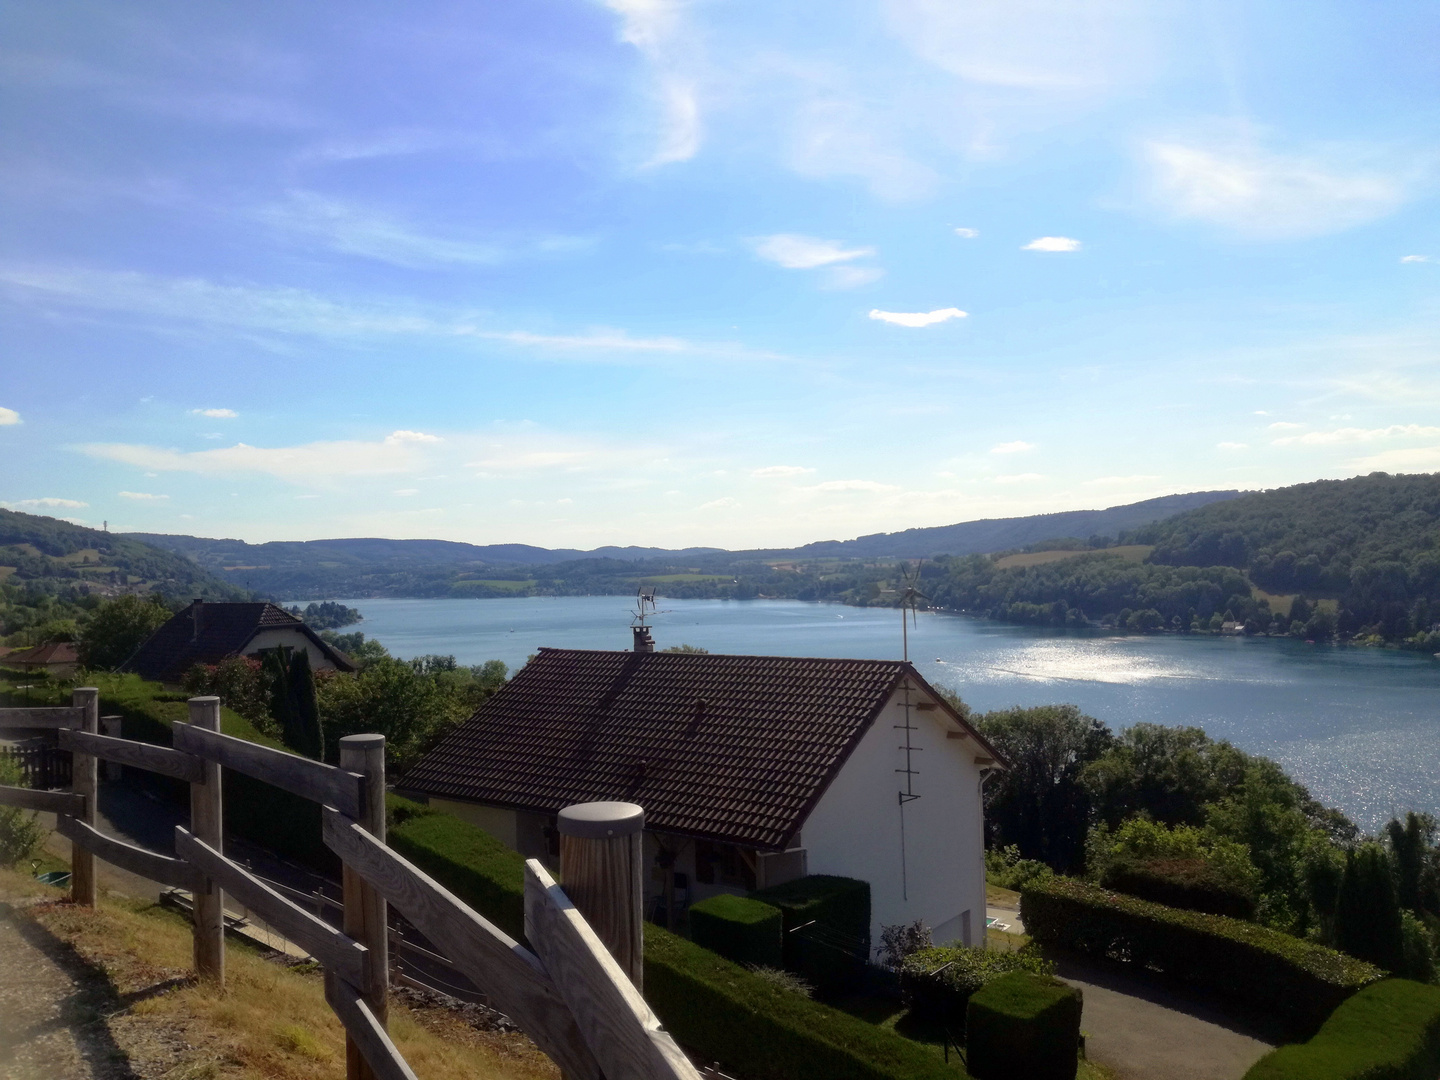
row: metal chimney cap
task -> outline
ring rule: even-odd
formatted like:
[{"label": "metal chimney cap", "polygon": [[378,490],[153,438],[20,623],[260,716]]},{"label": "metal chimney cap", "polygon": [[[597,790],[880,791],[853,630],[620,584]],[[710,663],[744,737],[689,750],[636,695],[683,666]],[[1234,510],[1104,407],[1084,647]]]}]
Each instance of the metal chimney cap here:
[{"label": "metal chimney cap", "polygon": [[636,804],[617,801],[597,801],[567,806],[560,810],[557,817],[558,830],[561,835],[587,839],[605,839],[632,835],[644,829],[644,809]]}]

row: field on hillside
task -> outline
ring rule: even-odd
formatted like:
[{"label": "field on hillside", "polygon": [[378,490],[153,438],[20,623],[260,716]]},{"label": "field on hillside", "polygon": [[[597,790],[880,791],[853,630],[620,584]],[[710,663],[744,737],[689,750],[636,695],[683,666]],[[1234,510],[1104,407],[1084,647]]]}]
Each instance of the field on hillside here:
[{"label": "field on hillside", "polygon": [[[1086,550],[1051,550],[1046,551],[1019,553],[1005,556],[995,561],[995,568],[1000,569],[1021,568],[1057,562],[1094,552]],[[1153,549],[1152,545],[1124,545],[1101,549],[1106,552],[1119,555],[1126,561],[1136,563],[1143,562]]]}]

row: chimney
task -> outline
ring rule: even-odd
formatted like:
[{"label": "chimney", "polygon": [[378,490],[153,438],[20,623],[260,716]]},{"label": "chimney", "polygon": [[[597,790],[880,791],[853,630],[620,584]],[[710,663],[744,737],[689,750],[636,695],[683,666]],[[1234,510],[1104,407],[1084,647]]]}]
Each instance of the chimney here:
[{"label": "chimney", "polygon": [[192,615],[192,641],[197,640],[203,628],[203,600],[200,598],[195,598],[192,603],[191,613]]},{"label": "chimney", "polygon": [[647,627],[643,625],[632,626],[634,642],[634,653],[654,653],[654,642]]}]

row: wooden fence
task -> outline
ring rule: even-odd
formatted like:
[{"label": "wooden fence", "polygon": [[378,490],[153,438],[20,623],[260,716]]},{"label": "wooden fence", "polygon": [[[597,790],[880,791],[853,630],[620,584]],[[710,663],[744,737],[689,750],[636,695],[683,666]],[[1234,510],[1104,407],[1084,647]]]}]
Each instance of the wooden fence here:
[{"label": "wooden fence", "polygon": [[[589,923],[537,860],[527,862],[525,885],[526,934],[535,952],[511,938],[385,844],[384,736],[365,735],[342,738],[340,768],[220,734],[220,700],[212,696],[190,699],[190,722],[173,725],[173,749],[98,734],[98,690],[75,689],[69,709],[0,709],[0,728],[53,728],[73,759],[71,792],[0,786],[0,804],[54,812],[60,832],[72,841],[72,900],[94,906],[96,895],[93,859],[100,859],[156,881],[192,891],[195,971],[201,978],[224,984],[224,894],[229,893],[324,965],[326,999],[347,1030],[347,1080],[414,1080],[414,1075],[386,1033],[389,974],[387,905],[399,911],[430,941],[443,961],[464,975],[558,1064],[567,1080],[702,1080]],[[343,924],[335,928],[224,855],[221,803],[221,766],[321,803],[324,841],[343,862]],[[191,828],[176,827],[175,857],[126,844],[95,829],[97,762],[103,759],[185,780],[191,789]]]}]

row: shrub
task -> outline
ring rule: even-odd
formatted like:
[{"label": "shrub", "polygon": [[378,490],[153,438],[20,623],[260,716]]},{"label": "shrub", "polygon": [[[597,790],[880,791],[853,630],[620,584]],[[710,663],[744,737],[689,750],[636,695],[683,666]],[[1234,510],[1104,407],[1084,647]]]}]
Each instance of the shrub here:
[{"label": "shrub", "polygon": [[1077,1071],[1082,999],[1080,991],[1051,976],[1025,972],[1014,972],[991,981],[971,997],[967,1013],[967,1062],[970,1072],[980,1080],[1073,1080]]},{"label": "shrub", "polygon": [[1338,1005],[1358,989],[1380,979],[1384,972],[1369,963],[1255,924],[1204,913],[1173,909],[1063,877],[1028,888],[1022,895],[1021,915],[1028,933],[1039,943],[1157,968],[1192,985],[1216,993],[1238,1005],[1249,1005],[1273,1016],[1298,1037],[1309,1037]]},{"label": "shrub", "polygon": [[785,969],[759,965],[747,965],[747,969],[758,978],[787,992],[795,993],[807,998],[812,997],[814,988],[802,979]]},{"label": "shrub", "polygon": [[1388,854],[1378,844],[1368,844],[1347,853],[1336,909],[1335,924],[1336,945],[1347,953],[1369,961],[1391,972],[1401,972],[1404,967],[1404,945],[1403,922]]},{"label": "shrub", "polygon": [[1053,877],[1053,870],[1041,861],[1021,858],[1018,846],[1012,844],[1002,849],[985,851],[986,880],[1002,889],[1021,890],[1034,881]]},{"label": "shrub", "polygon": [[1220,876],[1204,858],[1134,860],[1121,858],[1112,861],[1101,878],[1101,884],[1105,887],[1176,908],[1199,911],[1241,919],[1250,919],[1255,912],[1256,902],[1253,894]]},{"label": "shrub", "polygon": [[883,966],[891,970],[898,970],[908,956],[933,946],[932,930],[922,919],[906,924],[881,925],[881,943],[877,950],[878,959]]},{"label": "shrub", "polygon": [[1029,945],[1017,951],[993,951],[981,947],[945,946],[922,949],[906,958],[900,970],[900,984],[905,1000],[917,1015],[939,1022],[958,1032],[964,1028],[967,1004],[973,994],[994,979],[1018,971],[1047,975],[1053,973],[1054,965],[1043,958],[1037,949]]},{"label": "shrub", "polygon": [[782,962],[782,915],[778,908],[758,900],[725,894],[721,894],[695,904],[689,910],[691,935],[695,943],[740,964],[778,969]]},{"label": "shrub", "polygon": [[[16,807],[0,806],[0,866],[11,867],[30,857],[44,839],[45,830],[38,821],[35,814]],[[9,756],[0,755],[0,784],[11,786],[22,786],[21,769]]]},{"label": "shrub", "polygon": [[172,613],[158,594],[143,596],[128,594],[103,601],[93,614],[80,638],[77,651],[81,665],[89,669],[111,670],[124,663],[151,634],[171,618]]},{"label": "shrub", "polygon": [[814,984],[822,994],[839,993],[853,983],[862,974],[870,952],[870,895],[868,882],[827,875],[812,875],[750,894],[753,898],[779,908],[782,913],[784,966]]},{"label": "shrub", "polygon": [[1258,1061],[1245,1075],[1245,1080],[1433,1080],[1440,1072],[1440,987],[1391,978],[1364,988],[1340,1005],[1308,1043],[1281,1047]]},{"label": "shrub", "polygon": [[1093,828],[1087,840],[1087,863],[1092,877],[1105,887],[1171,906],[1239,918],[1250,918],[1255,913],[1260,876],[1245,845],[1217,836],[1208,830],[1185,825],[1169,826],[1140,817],[1129,819],[1112,833],[1102,824]]}]

